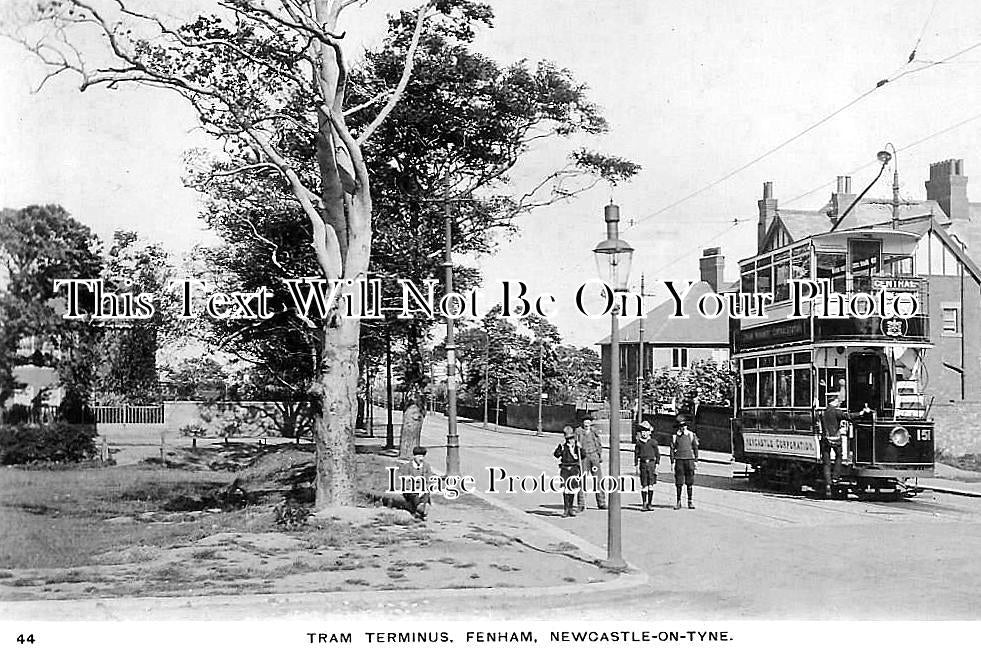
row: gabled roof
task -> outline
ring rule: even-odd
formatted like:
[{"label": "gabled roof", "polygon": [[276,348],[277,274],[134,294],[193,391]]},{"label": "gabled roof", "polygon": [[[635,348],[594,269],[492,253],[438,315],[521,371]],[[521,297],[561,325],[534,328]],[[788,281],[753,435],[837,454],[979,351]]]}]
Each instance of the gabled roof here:
[{"label": "gabled roof", "polygon": [[[832,218],[828,214],[832,205],[829,203],[817,210],[804,210],[778,209],[776,213],[777,219],[771,227],[771,231],[780,228],[775,226],[778,219],[781,227],[787,232],[791,241],[797,241],[813,235],[828,232],[833,224]],[[845,230],[889,223],[892,221],[892,208],[889,200],[866,198],[853,208],[836,230]],[[932,200],[925,200],[899,206],[898,218],[903,221],[919,218],[934,218],[942,227],[952,223],[936,202]]]},{"label": "gabled roof", "polygon": [[959,219],[947,227],[948,233],[953,234],[960,241],[964,244],[964,248],[967,252],[969,256],[981,258],[981,203],[969,203],[969,217],[966,219]]},{"label": "gabled roof", "polygon": [[[716,318],[706,318],[699,313],[697,304],[700,298],[713,290],[707,282],[697,281],[684,298],[683,303],[685,318],[672,317],[675,311],[675,301],[671,299],[660,304],[646,314],[644,342],[652,346],[717,347],[727,347],[729,340],[729,322],[725,313]],[[640,320],[634,320],[618,330],[621,344],[635,343],[639,342]],[[738,289],[738,282],[728,282],[719,289],[720,294]],[[608,345],[611,339],[607,336],[597,344]]]}]

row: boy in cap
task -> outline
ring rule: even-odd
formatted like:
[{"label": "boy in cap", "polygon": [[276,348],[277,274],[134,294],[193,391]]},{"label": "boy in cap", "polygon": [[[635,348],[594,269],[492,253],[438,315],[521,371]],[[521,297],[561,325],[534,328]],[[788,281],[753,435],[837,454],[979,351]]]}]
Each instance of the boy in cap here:
[{"label": "boy in cap", "polygon": [[686,485],[687,489],[688,508],[693,510],[692,492],[698,452],[698,442],[696,434],[688,428],[689,421],[686,415],[679,415],[676,421],[676,428],[670,446],[670,455],[675,474],[676,500],[675,510],[681,509],[682,486]]},{"label": "boy in cap", "polygon": [[646,419],[638,427],[638,433],[635,446],[634,460],[640,479],[643,504],[643,510],[648,511],[652,509],[654,488],[657,480],[656,469],[660,459],[660,455],[657,443],[652,437],[653,428]]},{"label": "boy in cap", "polygon": [[[402,464],[399,471],[402,477],[423,478],[427,484],[431,477],[435,476],[429,464],[425,459],[428,449],[422,446],[417,446],[413,448],[413,459]],[[403,496],[410,510],[418,520],[426,520],[431,502],[430,494],[426,492],[417,493],[404,491]]]},{"label": "boy in cap", "polygon": [[563,500],[564,512],[563,517],[572,517],[576,514],[573,508],[576,495],[582,492],[577,481],[581,474],[581,466],[582,454],[574,431],[571,426],[565,426],[564,431],[564,442],[559,444],[553,452],[553,456],[559,460],[559,470],[563,483]]}]

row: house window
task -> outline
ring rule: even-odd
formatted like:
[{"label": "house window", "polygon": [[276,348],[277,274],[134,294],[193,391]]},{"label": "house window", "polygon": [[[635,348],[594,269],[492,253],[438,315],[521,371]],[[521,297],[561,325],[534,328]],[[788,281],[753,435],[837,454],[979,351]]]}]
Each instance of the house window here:
[{"label": "house window", "polygon": [[688,368],[688,348],[672,348],[672,368],[677,369]]},{"label": "house window", "polygon": [[960,305],[955,303],[944,303],[942,306],[942,330],[944,334],[961,334],[960,323]]}]

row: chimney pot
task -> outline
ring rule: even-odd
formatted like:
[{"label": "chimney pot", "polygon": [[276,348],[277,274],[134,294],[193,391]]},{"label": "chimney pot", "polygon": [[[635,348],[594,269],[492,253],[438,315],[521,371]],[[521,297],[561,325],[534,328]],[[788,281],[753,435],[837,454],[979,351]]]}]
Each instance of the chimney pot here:
[{"label": "chimney pot", "polygon": [[773,181],[768,181],[764,183],[763,194],[763,198],[764,200],[773,198]]}]

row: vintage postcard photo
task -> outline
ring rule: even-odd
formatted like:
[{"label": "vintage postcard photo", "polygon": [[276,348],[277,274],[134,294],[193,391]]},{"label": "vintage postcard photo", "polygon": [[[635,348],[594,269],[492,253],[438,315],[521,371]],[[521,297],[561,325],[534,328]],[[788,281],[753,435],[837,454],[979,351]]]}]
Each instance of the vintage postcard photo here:
[{"label": "vintage postcard photo", "polygon": [[981,167],[981,6],[969,0],[738,0],[1,0],[0,13],[0,640],[5,651],[130,650],[149,638],[140,624],[157,623],[151,645],[170,648],[222,643],[242,649],[525,647],[579,651],[597,645],[767,651],[790,646],[824,648],[831,639],[893,647],[928,647],[977,639],[981,592],[981,189],[969,180]]}]

